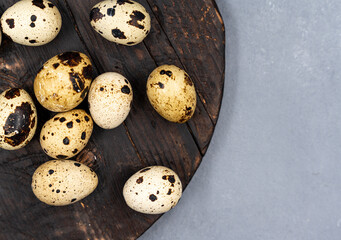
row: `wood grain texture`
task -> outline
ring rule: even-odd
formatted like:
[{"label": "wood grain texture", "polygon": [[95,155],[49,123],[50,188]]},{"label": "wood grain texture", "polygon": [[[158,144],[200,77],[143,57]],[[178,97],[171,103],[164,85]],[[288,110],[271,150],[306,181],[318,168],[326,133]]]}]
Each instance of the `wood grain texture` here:
[{"label": "wood grain texture", "polygon": [[[61,52],[73,50],[83,52],[91,57],[94,67],[94,77],[104,72],[111,71],[119,72],[129,79],[134,91],[134,99],[131,113],[123,124],[114,130],[104,130],[96,126],[89,143],[76,159],[95,169],[99,177],[99,185],[93,194],[81,201],[67,207],[50,207],[38,201],[33,194],[30,187],[32,174],[39,165],[49,159],[41,149],[37,134],[29,145],[23,149],[15,151],[0,150],[0,229],[0,239],[135,239],[139,236],[158,219],[161,215],[146,215],[135,212],[127,207],[122,196],[122,189],[126,180],[139,169],[151,165],[162,165],[176,170],[185,188],[199,165],[207,149],[217,121],[221,102],[224,81],[225,51],[225,37],[223,21],[213,0],[190,0],[184,1],[166,0],[143,0],[139,1],[150,13],[152,20],[152,30],[143,43],[133,47],[122,46],[107,41],[94,31],[89,24],[89,13],[96,0],[59,0],[54,2],[62,14],[63,26],[57,38],[49,44],[41,47],[27,47],[15,44],[5,37],[0,49],[0,91],[10,87],[22,87],[33,96],[33,80],[38,70],[45,61]],[[186,70],[194,82],[197,90],[198,106],[192,119],[187,124],[177,124],[168,122],[159,116],[150,105],[145,93],[147,77],[154,68],[163,64],[174,64]],[[34,98],[38,111],[38,133],[45,121],[54,115],[42,108]],[[15,0],[0,1],[0,13],[16,2]],[[86,101],[79,108],[87,108]]]}]

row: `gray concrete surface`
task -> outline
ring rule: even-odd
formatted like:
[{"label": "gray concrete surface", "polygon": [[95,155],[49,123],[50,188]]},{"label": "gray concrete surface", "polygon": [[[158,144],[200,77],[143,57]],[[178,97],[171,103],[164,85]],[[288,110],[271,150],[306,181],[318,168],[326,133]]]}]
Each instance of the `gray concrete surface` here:
[{"label": "gray concrete surface", "polygon": [[186,239],[286,240],[341,240],[341,0],[272,0],[216,0],[224,17],[227,33],[227,60],[225,93],[219,122],[208,152],[177,207],[165,215],[142,236],[139,240]]}]

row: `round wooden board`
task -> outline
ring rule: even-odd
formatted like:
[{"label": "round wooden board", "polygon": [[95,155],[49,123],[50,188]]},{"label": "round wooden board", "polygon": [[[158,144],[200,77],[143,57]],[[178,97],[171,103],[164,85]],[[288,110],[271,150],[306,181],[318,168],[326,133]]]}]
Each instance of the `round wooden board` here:
[{"label": "round wooden board", "polygon": [[[160,215],[148,215],[137,213],[126,206],[122,194],[123,185],[130,176],[141,168],[151,165],[163,165],[175,170],[179,175],[185,188],[188,184],[199,165],[211,139],[218,116],[223,92],[225,60],[225,37],[223,21],[213,0],[138,0],[150,12],[152,20],[152,30],[143,43],[133,47],[120,46],[105,40],[90,27],[89,20],[89,12],[98,0],[52,0],[61,12],[63,20],[63,27],[57,38],[49,44],[39,47],[27,47],[15,44],[5,37],[0,48],[0,91],[10,87],[23,87],[33,96],[33,83],[35,75],[46,60],[62,52],[73,50],[83,52],[91,57],[94,67],[94,77],[106,71],[116,71],[126,76],[132,84],[134,91],[134,100],[131,112],[124,124],[114,130],[103,130],[96,126],[90,141],[86,148],[78,155],[77,160],[84,162],[95,169],[99,177],[99,186],[90,196],[81,201],[67,207],[52,207],[42,203],[36,199],[31,190],[31,177],[36,168],[50,158],[41,150],[38,136],[42,126],[53,114],[44,109],[37,103],[39,122],[36,136],[25,148],[15,151],[0,150],[0,239],[136,239],[160,217]],[[197,108],[194,116],[187,124],[174,124],[162,119],[151,107],[145,93],[146,80],[150,72],[157,66],[164,64],[174,64],[186,70],[195,83],[198,99]],[[1,0],[0,5],[0,14],[17,1],[15,0]],[[85,100],[79,107],[86,109],[87,105]]]}]

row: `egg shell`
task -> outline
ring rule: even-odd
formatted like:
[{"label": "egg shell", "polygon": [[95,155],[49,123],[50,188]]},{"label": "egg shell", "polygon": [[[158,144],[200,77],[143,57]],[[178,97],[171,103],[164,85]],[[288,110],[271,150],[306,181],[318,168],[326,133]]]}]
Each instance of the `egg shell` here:
[{"label": "egg shell", "polygon": [[96,188],[98,184],[98,178],[95,172],[84,164],[70,160],[51,160],[39,166],[33,174],[31,187],[36,197],[41,201],[49,205],[58,206],[63,206],[75,203],[83,199],[92,193]]},{"label": "egg shell", "polygon": [[11,88],[1,93],[0,98],[0,147],[4,149],[10,150],[14,150],[19,149],[25,146],[30,142],[34,135],[36,130],[38,118],[37,117],[37,111],[35,106],[30,96],[25,90],[17,88]]},{"label": "egg shell", "polygon": [[147,95],[150,102],[154,109],[164,118],[172,122],[183,123],[189,120],[194,114],[196,106],[196,93],[194,84],[187,73],[183,70],[173,65],[164,65],[156,68],[149,76],[147,83]]},{"label": "egg shell", "polygon": [[51,157],[57,159],[67,159],[71,158],[77,154],[85,147],[89,140],[91,136],[93,129],[93,122],[91,116],[84,111],[85,110],[76,109],[71,111],[63,113],[59,113],[45,123],[41,131],[40,136],[40,140],[41,146],[44,152]]},{"label": "egg shell", "polygon": [[90,22],[95,31],[108,40],[120,44],[131,46],[135,45],[143,41],[150,31],[151,23],[150,15],[142,5],[134,1],[128,0],[106,0],[108,1],[103,1],[95,5],[92,9],[90,15]]},{"label": "egg shell", "polygon": [[56,112],[63,112],[71,110],[80,104],[86,96],[89,90],[92,79],[92,67],[90,59],[85,54],[78,52],[65,52],[52,58],[45,63],[37,75],[34,82],[34,91],[37,99],[42,106],[51,111]]},{"label": "egg shell", "polygon": [[46,44],[52,41],[58,34],[62,25],[62,19],[59,11],[53,3],[45,0],[22,0],[13,5],[5,11],[1,18],[1,25],[4,33],[10,37],[16,43],[29,46],[38,46]]},{"label": "egg shell", "polygon": [[177,174],[171,169],[161,166],[150,166],[139,171],[129,178],[124,186],[123,193],[124,198],[128,206],[134,210],[142,213],[151,214],[159,214],[167,212],[177,204],[182,194],[182,184]]},{"label": "egg shell", "polygon": [[106,129],[110,129],[114,128],[118,126],[125,120],[128,115],[130,111],[133,98],[133,93],[132,88],[129,82],[125,77],[118,73],[112,72],[108,72],[98,76],[93,82],[90,89],[89,94],[88,100],[89,104],[89,109],[95,123],[102,128]]}]

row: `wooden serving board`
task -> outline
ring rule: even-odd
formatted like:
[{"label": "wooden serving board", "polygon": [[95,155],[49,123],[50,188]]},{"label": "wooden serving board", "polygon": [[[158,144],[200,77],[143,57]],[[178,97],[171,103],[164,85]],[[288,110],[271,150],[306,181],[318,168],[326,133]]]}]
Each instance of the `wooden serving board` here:
[{"label": "wooden serving board", "polygon": [[[96,126],[90,141],[86,148],[78,155],[77,160],[84,162],[95,169],[99,177],[99,186],[90,196],[79,202],[65,207],[52,207],[42,203],[36,199],[31,190],[31,177],[36,168],[50,158],[42,151],[39,142],[39,134],[42,124],[54,115],[44,109],[35,101],[38,111],[38,125],[36,137],[25,148],[15,151],[0,150],[0,239],[136,239],[160,217],[160,215],[148,215],[137,213],[126,206],[122,194],[123,185],[130,176],[141,168],[151,165],[163,165],[175,170],[179,175],[185,188],[188,184],[199,165],[207,149],[217,121],[223,92],[225,60],[225,36],[223,22],[214,0],[138,0],[150,12],[152,20],[152,30],[143,43],[133,47],[117,45],[104,39],[91,28],[89,21],[90,10],[97,0],[52,0],[61,12],[63,20],[61,32],[52,43],[39,47],[27,47],[16,44],[5,37],[0,48],[0,91],[10,87],[21,87],[28,91],[34,99],[33,90],[33,81],[41,65],[50,58],[60,53],[71,50],[80,51],[90,56],[94,66],[94,77],[104,72],[111,71],[119,72],[129,79],[134,89],[134,99],[132,109],[129,116],[121,126],[112,130],[103,130]],[[185,69],[195,83],[198,100],[195,116],[187,124],[177,124],[168,122],[159,116],[150,105],[146,96],[146,82],[148,76],[154,68],[163,64],[173,64]],[[0,0],[0,14],[17,1],[15,0]],[[87,109],[86,100],[79,107]]]}]

